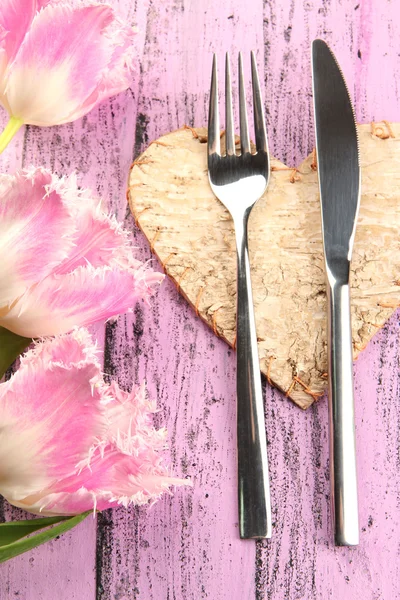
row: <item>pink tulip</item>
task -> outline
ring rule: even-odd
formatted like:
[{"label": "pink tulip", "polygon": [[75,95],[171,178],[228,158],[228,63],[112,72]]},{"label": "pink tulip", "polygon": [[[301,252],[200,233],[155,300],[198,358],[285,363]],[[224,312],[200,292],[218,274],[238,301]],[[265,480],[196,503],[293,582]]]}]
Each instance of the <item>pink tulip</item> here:
[{"label": "pink tulip", "polygon": [[131,311],[138,299],[147,299],[164,276],[151,270],[134,258],[127,232],[112,218],[103,213],[99,204],[87,191],[78,190],[74,176],[60,180],[45,169],[33,169],[18,172],[15,176],[0,175],[0,254],[2,258],[0,268],[0,325],[22,336],[35,337],[65,333],[76,327]]},{"label": "pink tulip", "polygon": [[10,120],[0,139],[0,152],[4,149],[21,125],[26,124],[45,126],[60,124],[75,120],[89,112],[97,103],[128,88],[132,80],[132,66],[134,58],[133,29],[120,22],[109,5],[83,1],[19,0],[0,0],[0,102],[8,111]]},{"label": "pink tulip", "polygon": [[192,485],[189,480],[170,477],[162,463],[160,453],[165,447],[166,433],[164,429],[154,430],[150,415],[156,411],[155,403],[149,400],[143,387],[127,392],[122,391],[115,382],[110,385],[104,383],[93,343],[87,330],[81,329],[66,335],[40,342],[21,359],[21,366],[8,382],[0,384],[0,492],[9,502],[30,512],[48,515],[73,515],[92,509],[102,510],[120,505],[143,504],[154,501],[172,485]]}]

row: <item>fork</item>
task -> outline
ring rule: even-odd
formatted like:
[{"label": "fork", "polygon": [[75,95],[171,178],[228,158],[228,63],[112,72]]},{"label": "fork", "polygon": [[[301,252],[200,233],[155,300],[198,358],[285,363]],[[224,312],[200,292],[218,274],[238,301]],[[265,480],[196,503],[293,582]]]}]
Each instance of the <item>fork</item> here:
[{"label": "fork", "polygon": [[241,155],[236,155],[229,55],[226,53],[225,84],[225,136],[226,154],[221,156],[218,104],[217,61],[215,54],[213,61],[210,96],[208,130],[208,173],[212,191],[228,210],[234,222],[237,256],[237,301],[236,324],[237,378],[237,432],[238,466],[239,531],[242,539],[270,538],[272,529],[267,451],[263,402],[252,294],[248,242],[248,220],[252,209],[267,187],[270,172],[268,147],[264,115],[259,81],[254,53],[251,52],[251,61],[254,122],[256,146],[256,154],[251,153],[246,107],[242,56],[239,52],[239,102]]}]

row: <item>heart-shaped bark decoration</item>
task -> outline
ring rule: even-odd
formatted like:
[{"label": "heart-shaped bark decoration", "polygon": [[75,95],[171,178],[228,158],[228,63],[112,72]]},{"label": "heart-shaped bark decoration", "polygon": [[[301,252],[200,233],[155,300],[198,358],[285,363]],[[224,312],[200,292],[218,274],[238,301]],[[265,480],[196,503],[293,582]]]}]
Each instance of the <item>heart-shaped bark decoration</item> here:
[{"label": "heart-shaped bark decoration", "polygon": [[[261,369],[267,379],[301,407],[306,408],[325,391],[327,379],[326,308],[324,262],[322,248],[318,184],[315,162],[311,154],[298,169],[291,169],[273,159],[269,187],[250,215],[249,238],[253,288]],[[205,130],[185,128],[164,136],[152,144],[134,163],[130,174],[128,196],[132,213],[167,273],[206,323],[232,346],[235,340],[236,261],[233,224],[227,211],[212,193],[208,183]],[[354,358],[360,352],[398,306],[400,297],[400,125],[385,123],[359,126],[362,173],[362,197],[353,257],[351,279]]]}]

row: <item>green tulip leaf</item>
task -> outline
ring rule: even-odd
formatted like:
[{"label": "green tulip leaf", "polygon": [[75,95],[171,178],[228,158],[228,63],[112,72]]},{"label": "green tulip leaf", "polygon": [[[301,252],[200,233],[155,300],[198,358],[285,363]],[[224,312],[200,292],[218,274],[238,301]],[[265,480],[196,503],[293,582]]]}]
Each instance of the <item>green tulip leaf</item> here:
[{"label": "green tulip leaf", "polygon": [[8,545],[37,531],[66,520],[70,517],[61,517],[57,516],[55,517],[51,517],[28,520],[17,521],[1,523],[0,526],[0,547]]},{"label": "green tulip leaf", "polygon": [[[68,531],[83,521],[88,515],[93,514],[93,511],[89,511],[72,517],[53,517],[0,524],[0,563],[15,557],[59,536]],[[35,534],[35,532],[49,526],[50,524],[55,526]],[[24,537],[33,533],[28,539]]]},{"label": "green tulip leaf", "polygon": [[0,380],[7,370],[21,353],[32,343],[32,339],[20,336],[0,326]]}]

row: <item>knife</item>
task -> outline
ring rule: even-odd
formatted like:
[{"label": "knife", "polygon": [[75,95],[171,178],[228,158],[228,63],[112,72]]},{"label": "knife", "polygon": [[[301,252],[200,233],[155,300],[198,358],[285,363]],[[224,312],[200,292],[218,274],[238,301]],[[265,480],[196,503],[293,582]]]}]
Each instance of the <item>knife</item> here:
[{"label": "knife", "polygon": [[322,230],[327,281],[328,323],[328,359],[330,442],[331,498],[335,544],[341,546],[353,546],[359,544],[359,534],[353,387],[353,364],[349,283],[350,265],[360,200],[360,169],[358,140],[354,113],[346,84],[339,66],[332,52],[324,41],[317,39],[312,43],[312,67],[316,146],[321,206]]}]

